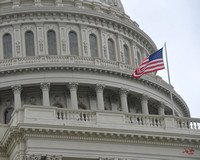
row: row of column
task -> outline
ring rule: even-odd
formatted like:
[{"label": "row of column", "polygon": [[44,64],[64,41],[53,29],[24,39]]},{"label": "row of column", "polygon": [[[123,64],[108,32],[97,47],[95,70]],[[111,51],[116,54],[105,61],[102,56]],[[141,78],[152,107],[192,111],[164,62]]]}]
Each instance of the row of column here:
[{"label": "row of column", "polygon": [[[74,82],[70,82],[68,86],[70,91],[71,105],[71,109],[79,110],[78,109],[78,102],[77,93],[78,83]],[[103,93],[105,86],[106,85],[100,84],[96,84],[96,88],[97,106],[98,110],[104,111],[104,102]],[[14,95],[14,103],[15,109],[17,109],[21,108],[21,96],[22,86],[20,85],[14,85],[16,86],[12,86],[12,88]],[[40,85],[42,91],[43,101],[43,106],[50,106],[49,91],[50,87],[50,83],[46,82],[42,83]],[[127,99],[128,89],[124,88],[121,88],[119,92],[120,94],[121,107],[123,112],[127,113],[129,112],[128,107]],[[150,114],[149,113],[148,105],[148,101],[149,97],[144,95],[140,97],[142,98],[141,99],[142,113],[146,115]],[[164,115],[164,104],[161,103],[158,108],[158,111],[159,115]]]}]

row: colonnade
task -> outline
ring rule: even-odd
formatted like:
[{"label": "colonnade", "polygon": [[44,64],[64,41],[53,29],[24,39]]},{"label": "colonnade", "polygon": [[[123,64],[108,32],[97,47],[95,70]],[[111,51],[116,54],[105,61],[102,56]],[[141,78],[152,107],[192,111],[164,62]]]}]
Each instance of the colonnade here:
[{"label": "colonnade", "polygon": [[[77,95],[78,83],[76,82],[70,82],[68,85],[69,91],[70,89],[71,108],[71,109],[78,110],[78,100]],[[97,110],[103,111],[104,109],[105,111],[104,102],[104,91],[105,85],[103,84],[96,84],[95,91],[96,89],[97,105]],[[49,95],[50,83],[48,82],[44,82],[39,84],[42,91],[43,106],[50,106],[50,100]],[[125,88],[120,88],[119,90],[120,96],[120,100],[121,104],[122,112],[126,113],[130,112],[129,111],[127,100],[127,96],[129,92],[129,90]],[[15,109],[17,109],[21,108],[21,93],[22,89],[23,89],[21,85],[14,85],[16,86],[12,86],[12,88],[14,96],[14,103]],[[141,102],[142,114],[148,115],[149,113],[148,103],[149,97],[145,95],[140,96]],[[162,103],[160,103],[158,109],[158,114],[160,115],[164,115],[165,113],[165,105]]]}]

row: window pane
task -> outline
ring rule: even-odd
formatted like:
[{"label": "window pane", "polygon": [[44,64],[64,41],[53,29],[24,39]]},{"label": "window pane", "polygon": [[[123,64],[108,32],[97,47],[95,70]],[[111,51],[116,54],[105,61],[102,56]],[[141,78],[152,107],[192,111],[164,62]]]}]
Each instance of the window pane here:
[{"label": "window pane", "polygon": [[57,50],[56,39],[56,35],[54,31],[50,30],[50,32],[49,30],[47,34],[48,44],[48,54],[51,55],[57,55]]},{"label": "window pane", "polygon": [[25,35],[25,39],[26,49],[26,55],[29,56],[34,56],[35,55],[34,42],[34,37],[33,32],[29,31],[27,31]]},{"label": "window pane", "polygon": [[5,124],[8,124],[10,122],[12,113],[13,112],[13,108],[10,108],[6,110],[5,115]]},{"label": "window pane", "polygon": [[115,60],[115,56],[114,53],[115,55],[114,50],[114,45],[113,40],[109,39],[108,40],[108,47],[110,60],[114,60],[113,61]]},{"label": "window pane", "polygon": [[3,43],[4,57],[5,59],[13,57],[12,56],[12,39],[10,34],[5,34],[3,37]]},{"label": "window pane", "polygon": [[70,32],[69,34],[69,38],[70,52],[71,55],[78,55],[78,49],[77,34],[74,32]]},{"label": "window pane", "polygon": [[91,34],[89,38],[90,38],[90,47],[91,57],[98,57],[97,44],[97,40],[95,35]]},{"label": "window pane", "polygon": [[125,44],[124,47],[124,59],[126,64],[129,64],[129,51],[127,46]]}]

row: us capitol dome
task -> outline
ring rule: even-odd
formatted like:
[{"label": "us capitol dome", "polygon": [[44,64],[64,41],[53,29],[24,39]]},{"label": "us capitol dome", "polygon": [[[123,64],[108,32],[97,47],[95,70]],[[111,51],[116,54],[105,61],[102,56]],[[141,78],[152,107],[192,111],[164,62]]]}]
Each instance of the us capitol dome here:
[{"label": "us capitol dome", "polygon": [[140,29],[138,24],[125,14],[124,8],[120,0],[0,0],[0,7],[0,160],[162,160],[200,160],[200,119],[190,117],[190,112],[186,103],[176,91],[172,90],[174,105],[174,116],[170,98],[170,86],[155,73],[149,73],[138,79],[132,77],[133,72],[143,59],[158,49],[150,37]]}]

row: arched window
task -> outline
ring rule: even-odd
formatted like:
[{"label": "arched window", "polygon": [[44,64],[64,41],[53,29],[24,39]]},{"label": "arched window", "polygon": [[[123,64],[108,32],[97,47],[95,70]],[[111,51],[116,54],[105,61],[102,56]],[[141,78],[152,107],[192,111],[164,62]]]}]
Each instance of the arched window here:
[{"label": "arched window", "polygon": [[69,32],[69,38],[70,52],[71,55],[77,55],[78,57],[78,46],[77,35],[74,31],[70,31],[72,32]]},{"label": "arched window", "polygon": [[115,60],[115,56],[114,43],[112,39],[108,39],[108,44],[109,56],[110,60],[114,60],[113,61]]},{"label": "arched window", "polygon": [[94,34],[90,34],[89,38],[90,40],[90,47],[91,57],[98,57],[97,44],[97,39],[95,35]]},{"label": "arched window", "polygon": [[8,124],[10,122],[12,114],[14,109],[12,108],[8,108],[5,112],[5,116],[4,114],[5,118],[5,124]]},{"label": "arched window", "polygon": [[7,35],[6,33],[3,37],[3,47],[4,55],[4,59],[7,59],[12,57],[12,39],[11,35],[7,33]]},{"label": "arched window", "polygon": [[56,38],[56,34],[53,30],[49,30],[47,33],[48,45],[48,54],[51,55],[57,55],[57,49]]},{"label": "arched window", "polygon": [[26,56],[35,56],[35,52],[34,41],[34,35],[32,31],[27,31],[25,34],[25,40],[26,52]]},{"label": "arched window", "polygon": [[129,50],[127,45],[124,45],[124,62],[127,64],[129,64]]}]

